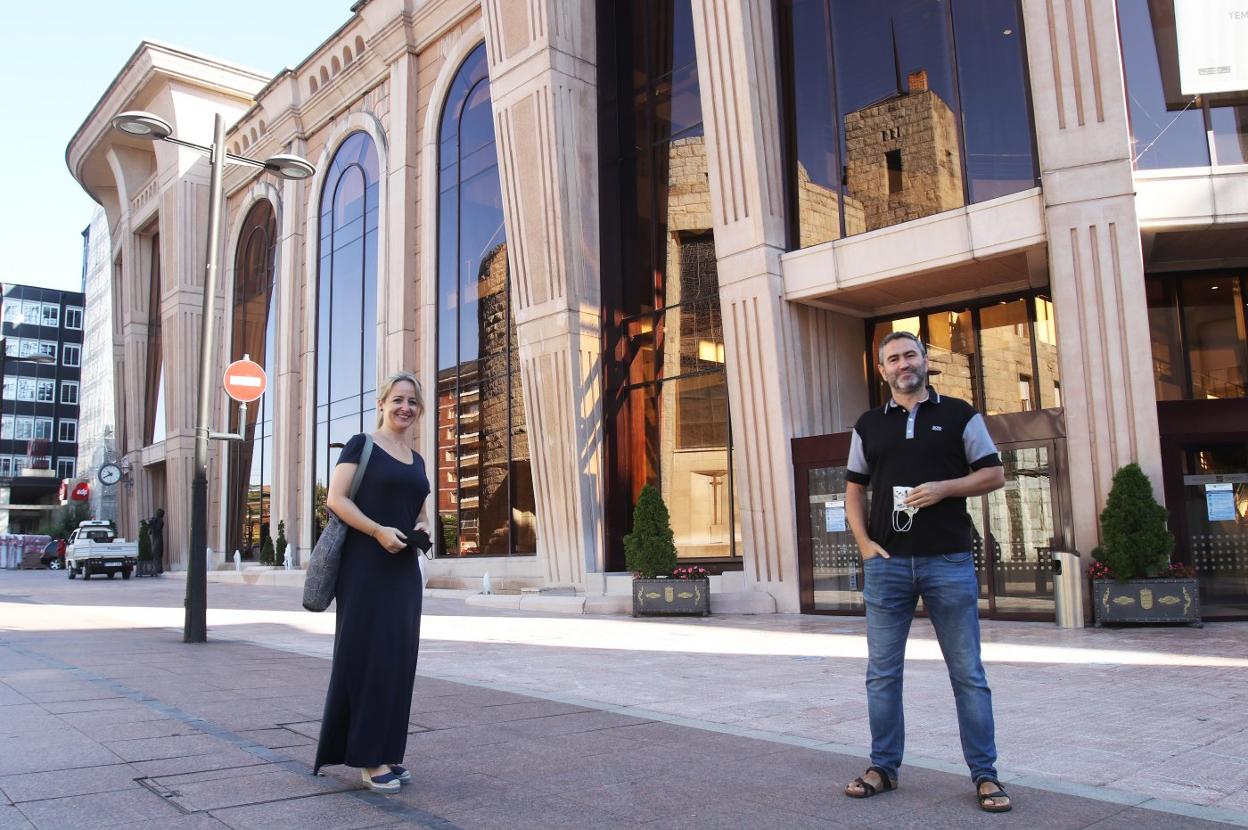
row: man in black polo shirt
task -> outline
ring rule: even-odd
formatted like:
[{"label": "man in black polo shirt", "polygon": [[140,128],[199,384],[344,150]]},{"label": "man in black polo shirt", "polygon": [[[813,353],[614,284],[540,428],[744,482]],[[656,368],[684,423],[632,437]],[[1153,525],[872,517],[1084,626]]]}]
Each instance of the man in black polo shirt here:
[{"label": "man in black polo shirt", "polygon": [[[966,401],[942,396],[927,385],[928,367],[925,351],[917,337],[904,331],[886,335],[879,348],[879,369],[893,396],[884,406],[864,412],[854,427],[847,473],[846,515],[864,561],[868,649],[867,692],[872,742],[871,767],[846,787],[846,795],[863,799],[895,788],[904,746],[902,683],[905,646],[918,598],[922,597],[943,652],[953,688],[964,756],[976,786],[980,808],[993,813],[1010,810],[1010,800],[998,782],[991,694],[981,662],[977,579],[972,556],[972,523],[966,508],[966,497],[980,496],[1005,485],[1001,461],[980,414]],[[865,499],[868,484],[873,488],[869,518]]]}]

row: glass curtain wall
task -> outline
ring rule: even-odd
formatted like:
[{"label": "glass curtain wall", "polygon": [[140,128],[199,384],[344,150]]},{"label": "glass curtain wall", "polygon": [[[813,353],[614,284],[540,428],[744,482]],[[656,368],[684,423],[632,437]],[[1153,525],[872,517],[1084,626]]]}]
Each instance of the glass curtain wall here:
[{"label": "glass curtain wall", "polygon": [[485,47],[482,43],[465,60],[451,86],[439,126],[437,455],[435,467],[441,554],[458,556],[532,554],[536,551],[535,505],[510,288],[510,276]]},{"label": "glass curtain wall", "polygon": [[1248,293],[1246,273],[1239,270],[1168,276],[1149,276],[1146,283],[1148,299],[1155,387],[1158,400],[1205,400],[1248,397]]},{"label": "glass curtain wall", "polygon": [[148,346],[145,398],[145,445],[151,445],[163,441],[166,437],[163,352],[162,295],[163,290],[160,255],[160,238],[158,233],[150,237],[149,270],[149,301]]},{"label": "glass curtain wall", "polygon": [[[273,473],[273,387],[271,383],[260,399],[248,405],[245,422],[240,427],[238,406],[231,402],[229,417],[230,431],[243,435],[243,442],[230,444],[228,551],[238,550],[247,558],[258,559],[264,539],[272,535],[270,520]],[[272,204],[263,199],[250,208],[244,220],[234,263],[235,282],[233,298],[231,361],[248,357],[272,373],[275,340],[274,283],[276,232],[276,217]]]},{"label": "glass curtain wall", "polygon": [[881,0],[869,4],[856,0],[779,0],[778,9],[789,174],[790,246],[801,248],[1032,188],[1038,181],[1021,19],[1015,0]]},{"label": "glass curtain wall", "polygon": [[1117,9],[1132,138],[1134,166],[1138,169],[1157,169],[1248,164],[1248,92],[1210,96],[1184,96],[1180,90],[1174,1],[1170,0],[1118,0]]},{"label": "glass curtain wall", "polygon": [[606,407],[608,452],[607,541],[609,569],[623,569],[622,537],[630,531],[633,506],[644,484],[658,486],[670,512],[679,558],[738,567],[740,550],[734,515],[727,384],[703,127],[690,2],[648,0],[624,6],[601,2],[599,12],[608,23],[604,33],[601,93],[605,124],[601,138],[604,318],[606,331]]},{"label": "glass curtain wall", "polygon": [[973,307],[956,307],[873,321],[867,325],[873,347],[868,360],[876,381],[873,386],[873,403],[880,406],[892,396],[877,372],[879,342],[891,331],[906,331],[916,335],[927,345],[931,382],[939,393],[968,400],[987,416],[1061,406],[1061,389],[1052,301],[1046,294],[1036,294],[994,301]]},{"label": "glass curtain wall", "polygon": [[313,497],[315,539],[328,520],[325,502],[330,471],[342,445],[354,435],[375,426],[377,369],[376,350],[376,298],[379,203],[378,188],[378,154],[369,134],[356,131],[340,145],[327,172],[320,200],[316,351],[316,420],[313,444],[315,457]]}]

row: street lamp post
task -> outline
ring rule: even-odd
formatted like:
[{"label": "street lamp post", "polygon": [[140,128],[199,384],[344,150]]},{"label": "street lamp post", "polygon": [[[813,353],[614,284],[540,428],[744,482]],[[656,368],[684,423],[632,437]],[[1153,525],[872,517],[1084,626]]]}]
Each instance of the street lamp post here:
[{"label": "street lamp post", "polygon": [[207,573],[208,441],[214,436],[210,427],[211,381],[216,284],[218,275],[221,216],[223,209],[223,173],[226,162],[259,167],[291,180],[307,179],[315,173],[314,167],[301,157],[283,154],[262,161],[225,152],[224,122],[220,114],[215,115],[213,144],[207,147],[173,137],[171,125],[157,116],[141,111],[122,112],[111,121],[115,128],[132,136],[152,140],[160,140],[201,151],[209,156],[211,168],[206,268],[203,292],[200,343],[200,367],[197,382],[197,399],[193,472],[190,544],[185,601],[184,643],[206,642]]}]

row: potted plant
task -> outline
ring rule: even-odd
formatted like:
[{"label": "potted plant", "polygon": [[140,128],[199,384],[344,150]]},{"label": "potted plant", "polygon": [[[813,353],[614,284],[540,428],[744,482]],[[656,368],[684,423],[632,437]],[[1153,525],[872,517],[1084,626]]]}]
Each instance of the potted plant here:
[{"label": "potted plant", "polygon": [[683,614],[706,615],[709,611],[709,580],[704,569],[697,565],[676,569],[677,556],[669,513],[658,490],[653,485],[646,485],[641,492],[634,510],[632,532],[624,537],[626,567],[634,573],[633,588],[633,615],[664,615]]},{"label": "potted plant", "polygon": [[289,544],[285,534],[284,520],[279,522],[278,527],[278,531],[275,543],[276,564],[281,565],[287,565],[286,558],[286,552]]},{"label": "potted plant", "polygon": [[1133,463],[1123,467],[1115,474],[1106,505],[1100,516],[1102,544],[1091,552],[1095,560],[1087,574],[1092,578],[1095,625],[1123,623],[1176,622],[1200,624],[1198,583],[1191,568],[1169,561],[1176,540],[1166,527],[1166,511],[1154,498],[1150,482],[1140,467]]}]

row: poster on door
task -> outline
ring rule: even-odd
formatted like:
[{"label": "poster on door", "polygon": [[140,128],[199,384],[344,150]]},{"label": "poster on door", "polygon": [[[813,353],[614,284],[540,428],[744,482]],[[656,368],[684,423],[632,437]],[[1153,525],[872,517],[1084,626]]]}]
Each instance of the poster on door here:
[{"label": "poster on door", "polygon": [[1230,483],[1208,483],[1205,487],[1208,521],[1233,521],[1237,519],[1234,495],[1234,485]]},{"label": "poster on door", "polygon": [[845,502],[841,500],[825,501],[825,532],[830,533],[845,532],[847,529]]}]

